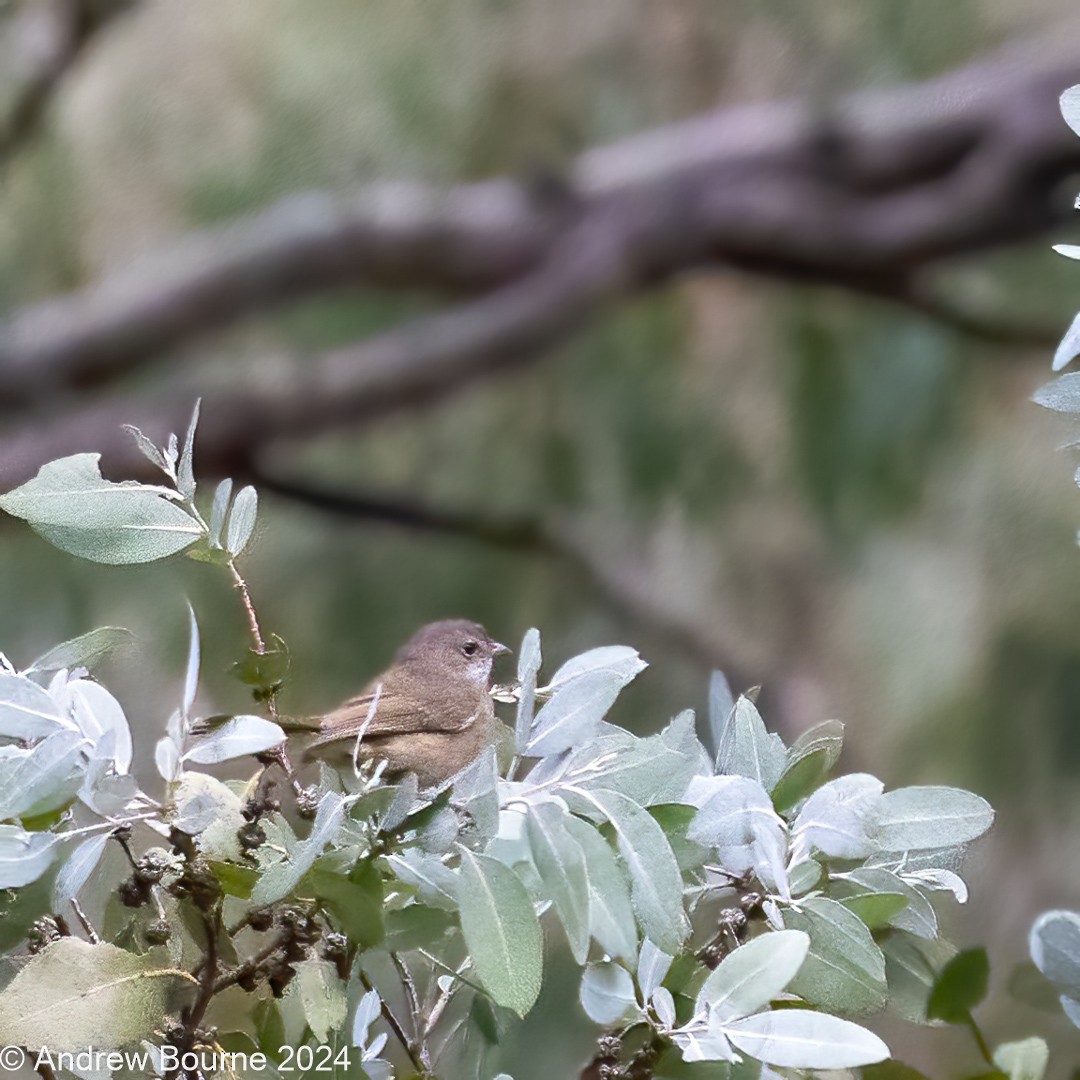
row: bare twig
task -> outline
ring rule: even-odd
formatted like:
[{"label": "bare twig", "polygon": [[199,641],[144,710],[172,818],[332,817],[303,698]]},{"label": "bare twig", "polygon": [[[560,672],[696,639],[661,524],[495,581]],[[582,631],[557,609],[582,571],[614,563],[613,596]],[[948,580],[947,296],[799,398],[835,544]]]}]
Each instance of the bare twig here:
[{"label": "bare twig", "polygon": [[91,944],[97,944],[101,939],[76,898],[72,897],[70,903],[88,939]]},{"label": "bare twig", "polygon": [[[598,305],[668,281],[688,269],[715,264],[875,293],[939,260],[1033,238],[1064,218],[1071,206],[1059,183],[1080,166],[1080,141],[1062,123],[1056,101],[1061,88],[1080,79],[1080,57],[1053,62],[1008,54],[918,85],[843,99],[822,114],[793,103],[726,109],[585,153],[568,171],[562,198],[538,197],[526,183],[505,179],[440,192],[412,184],[383,184],[351,196],[303,195],[221,229],[191,235],[176,247],[86,289],[20,313],[0,329],[0,369],[8,408],[49,399],[57,387],[88,387],[224,324],[276,304],[347,282],[382,287],[480,293],[485,299],[319,361],[310,409],[300,399],[293,408],[256,400],[257,417],[302,429],[298,414],[328,405],[317,384],[331,383],[342,404],[329,415],[339,422],[406,403],[535,355],[567,336]],[[480,356],[472,365],[460,361],[465,345]],[[401,369],[390,394],[386,371]],[[375,382],[375,405],[360,407]]]}]

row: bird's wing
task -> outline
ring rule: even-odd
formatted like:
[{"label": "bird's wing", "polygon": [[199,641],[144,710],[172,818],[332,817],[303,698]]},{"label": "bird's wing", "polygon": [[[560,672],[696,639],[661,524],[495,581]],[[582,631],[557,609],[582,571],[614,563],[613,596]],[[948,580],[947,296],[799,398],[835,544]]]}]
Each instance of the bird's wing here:
[{"label": "bird's wing", "polygon": [[459,715],[447,708],[445,701],[425,702],[392,689],[384,689],[379,695],[373,714],[368,722],[376,696],[374,692],[365,693],[350,699],[319,719],[319,734],[311,745],[315,746],[343,739],[354,739],[366,723],[365,739],[424,732],[456,733],[465,730],[478,718],[478,711],[471,714]]}]

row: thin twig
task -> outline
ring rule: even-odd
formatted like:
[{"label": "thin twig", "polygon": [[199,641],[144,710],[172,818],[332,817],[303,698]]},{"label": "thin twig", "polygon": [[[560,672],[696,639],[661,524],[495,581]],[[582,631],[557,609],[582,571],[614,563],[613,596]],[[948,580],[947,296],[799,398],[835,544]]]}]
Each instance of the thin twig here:
[{"label": "thin twig", "polygon": [[228,566],[236,588],[240,594],[247,618],[255,652],[260,655],[265,654],[266,650],[265,643],[247,582],[240,573],[235,564],[235,559],[229,558]]},{"label": "thin twig", "polygon": [[[381,1009],[382,1015],[393,1032],[397,1040],[409,1058],[417,1072],[422,1076],[427,1075],[427,1070],[416,1052],[411,1040],[407,1036],[403,1027],[380,993]],[[361,983],[368,992],[376,989],[367,974],[361,970],[359,976]]]},{"label": "thin twig", "polygon": [[72,897],[70,901],[71,905],[91,944],[98,944],[101,939],[76,898]]},{"label": "thin twig", "polygon": [[404,988],[412,1016],[413,1026],[415,1032],[414,1049],[426,1072],[431,1072],[431,1063],[424,1036],[423,1012],[414,980],[406,965],[397,952],[391,952],[390,956]]}]

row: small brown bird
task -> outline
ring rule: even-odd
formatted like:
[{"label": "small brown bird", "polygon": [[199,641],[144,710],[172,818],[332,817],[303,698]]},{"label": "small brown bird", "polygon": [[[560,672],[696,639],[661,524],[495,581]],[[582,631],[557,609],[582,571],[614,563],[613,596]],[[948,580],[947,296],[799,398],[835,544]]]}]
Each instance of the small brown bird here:
[{"label": "small brown bird", "polygon": [[[511,650],[492,639],[482,625],[455,618],[423,625],[399,650],[387,671],[369,683],[364,691],[323,716],[297,722],[296,727],[316,732],[304,751],[305,760],[322,759],[339,766],[347,765],[356,751],[359,760],[388,760],[387,774],[414,772],[423,788],[438,785],[452,777],[495,741],[499,725],[490,693],[494,658]],[[357,749],[357,736],[363,729],[363,736]]]}]

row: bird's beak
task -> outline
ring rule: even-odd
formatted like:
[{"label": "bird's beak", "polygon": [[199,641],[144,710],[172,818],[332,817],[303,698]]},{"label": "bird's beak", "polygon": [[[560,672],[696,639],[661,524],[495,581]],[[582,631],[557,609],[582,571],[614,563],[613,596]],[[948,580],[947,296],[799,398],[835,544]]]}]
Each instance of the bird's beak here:
[{"label": "bird's beak", "polygon": [[494,641],[492,649],[493,656],[497,656],[507,654],[512,654],[512,650],[505,645]]}]

